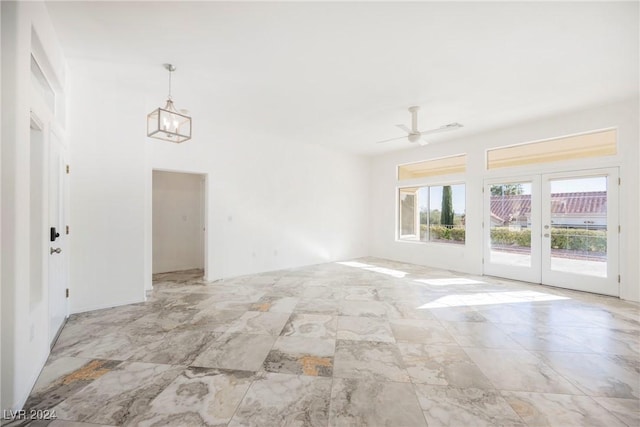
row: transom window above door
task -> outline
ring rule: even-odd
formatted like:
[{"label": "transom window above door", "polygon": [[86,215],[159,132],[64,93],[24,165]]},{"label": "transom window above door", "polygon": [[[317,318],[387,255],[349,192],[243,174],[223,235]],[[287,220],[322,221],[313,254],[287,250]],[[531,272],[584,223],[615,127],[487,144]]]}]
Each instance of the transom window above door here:
[{"label": "transom window above door", "polygon": [[487,170],[503,168],[554,162],[587,158],[601,158],[607,156],[613,156],[617,154],[617,131],[613,129],[570,136],[491,149],[487,151]]}]

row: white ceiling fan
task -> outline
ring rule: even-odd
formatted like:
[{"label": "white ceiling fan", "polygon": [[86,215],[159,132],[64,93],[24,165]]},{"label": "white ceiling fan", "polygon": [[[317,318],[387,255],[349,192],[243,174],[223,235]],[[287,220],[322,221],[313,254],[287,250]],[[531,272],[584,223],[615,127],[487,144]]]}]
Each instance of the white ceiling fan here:
[{"label": "white ceiling fan", "polygon": [[379,143],[384,143],[405,138],[406,138],[412,143],[417,143],[420,145],[425,145],[429,143],[421,137],[423,136],[438,133],[459,129],[463,127],[463,125],[456,122],[445,125],[438,128],[423,131],[419,131],[417,127],[417,113],[420,107],[416,106],[412,106],[407,110],[410,112],[412,120],[411,123],[411,129],[402,124],[397,124],[396,126],[406,132],[407,136],[398,137],[376,142]]}]

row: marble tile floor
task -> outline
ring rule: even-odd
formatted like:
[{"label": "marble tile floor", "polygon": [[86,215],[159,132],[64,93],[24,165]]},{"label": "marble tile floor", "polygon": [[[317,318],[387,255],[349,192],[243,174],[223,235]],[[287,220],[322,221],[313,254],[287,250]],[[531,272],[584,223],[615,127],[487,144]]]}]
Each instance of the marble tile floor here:
[{"label": "marble tile floor", "polygon": [[[352,261],[325,264],[204,283],[199,270],[155,275],[153,290],[147,302],[74,315],[68,320],[24,408],[54,410],[58,420],[31,422],[33,426],[353,426],[417,427],[422,426],[640,426],[640,305],[602,296],[485,277],[479,277],[373,258]],[[24,421],[7,425],[29,425]]]}]

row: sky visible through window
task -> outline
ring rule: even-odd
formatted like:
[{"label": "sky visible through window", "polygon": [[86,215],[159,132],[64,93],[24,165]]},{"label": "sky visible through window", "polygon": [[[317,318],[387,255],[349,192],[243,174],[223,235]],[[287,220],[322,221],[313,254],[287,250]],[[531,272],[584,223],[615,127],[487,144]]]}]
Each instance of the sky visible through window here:
[{"label": "sky visible through window", "polygon": [[563,179],[551,181],[551,189],[552,193],[588,192],[603,191],[607,191],[607,177],[587,177],[583,178]]}]

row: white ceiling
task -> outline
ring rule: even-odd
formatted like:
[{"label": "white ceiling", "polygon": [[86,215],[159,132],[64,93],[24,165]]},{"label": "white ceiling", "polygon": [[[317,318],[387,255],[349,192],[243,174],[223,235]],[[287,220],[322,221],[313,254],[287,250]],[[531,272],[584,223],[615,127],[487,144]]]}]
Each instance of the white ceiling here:
[{"label": "white ceiling", "polygon": [[192,109],[197,97],[205,97],[211,108],[206,115],[221,126],[249,127],[252,131],[336,147],[358,153],[373,154],[412,147],[406,140],[379,145],[375,141],[403,135],[393,124],[409,123],[408,105],[420,105],[419,124],[423,130],[458,120],[466,126],[463,130],[431,137],[433,143],[519,122],[630,97],[638,93],[639,51],[638,2],[615,3],[535,2],[531,3],[389,2],[321,3],[165,2],[54,2],[47,5],[67,58],[88,58],[153,67],[148,77],[166,89],[166,72],[159,65],[169,61],[179,66],[174,78],[174,95],[179,107]]}]

